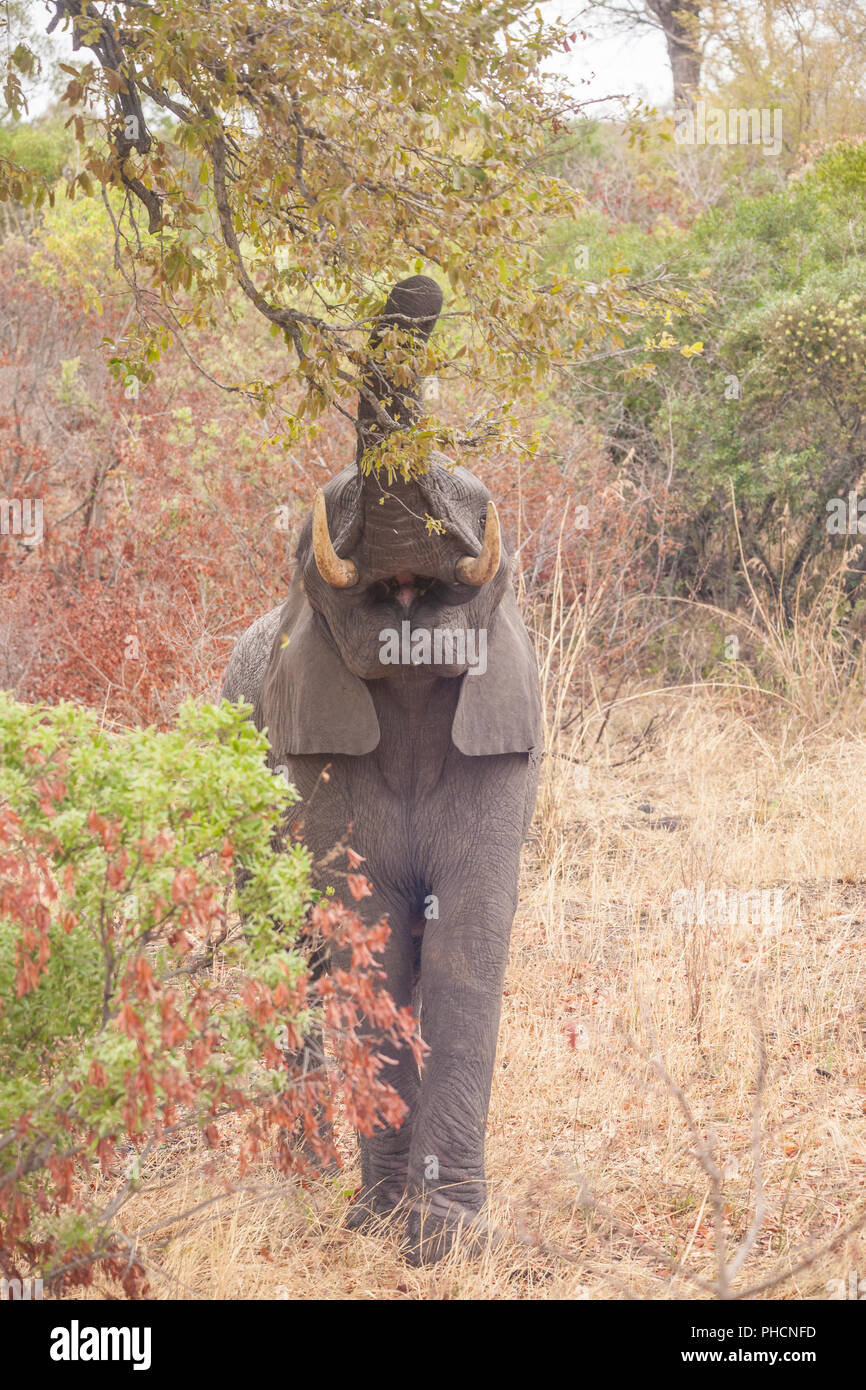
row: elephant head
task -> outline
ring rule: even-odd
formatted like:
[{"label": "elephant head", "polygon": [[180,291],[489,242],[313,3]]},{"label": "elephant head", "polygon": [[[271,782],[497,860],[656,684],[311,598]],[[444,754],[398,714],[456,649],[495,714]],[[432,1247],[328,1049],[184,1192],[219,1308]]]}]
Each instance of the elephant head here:
[{"label": "elephant head", "polygon": [[355,463],[333,478],[319,493],[300,537],[293,590],[280,628],[286,662],[272,661],[261,717],[287,753],[328,752],[366,753],[376,746],[379,734],[366,682],[398,677],[408,683],[466,676],[454,724],[454,741],[466,753],[526,751],[537,741],[534,659],[519,617],[509,579],[509,557],[502,540],[496,508],[483,484],[469,471],[435,455],[425,473],[385,484],[380,475],[362,468],[365,452],[388,434],[412,426],[419,414],[419,383],[414,373],[387,367],[376,354],[386,330],[396,328],[415,349],[430,335],[443,302],[440,288],[428,277],[414,276],[395,285],[374,330],[357,419],[358,445]]}]

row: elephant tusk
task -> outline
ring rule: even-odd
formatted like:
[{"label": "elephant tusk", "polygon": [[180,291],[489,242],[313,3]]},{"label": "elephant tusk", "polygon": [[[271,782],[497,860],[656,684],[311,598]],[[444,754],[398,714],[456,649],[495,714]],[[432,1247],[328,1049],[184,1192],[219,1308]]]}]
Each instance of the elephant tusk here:
[{"label": "elephant tusk", "polygon": [[321,576],[329,585],[339,588],[350,588],[358,582],[358,570],[352,561],[339,557],[335,550],[329,533],[325,498],[323,490],[319,489],[315,499],[313,511],[313,545],[315,561]]},{"label": "elephant tusk", "polygon": [[495,505],[492,500],[488,502],[485,520],[484,536],[481,550],[477,557],[464,556],[456,564],[456,576],[460,582],[477,587],[484,585],[492,579],[499,569],[501,550],[501,536],[498,515]]}]

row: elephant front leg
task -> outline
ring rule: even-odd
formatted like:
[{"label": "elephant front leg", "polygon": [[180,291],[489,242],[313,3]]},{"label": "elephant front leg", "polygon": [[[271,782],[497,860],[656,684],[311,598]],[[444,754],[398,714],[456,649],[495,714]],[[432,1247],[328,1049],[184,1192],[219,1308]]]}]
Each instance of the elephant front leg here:
[{"label": "elephant front leg", "polygon": [[425,1060],[409,1159],[409,1190],[408,1259],[414,1263],[432,1263],[447,1252],[459,1231],[466,1242],[477,1245],[487,1231],[480,1214],[486,1198],[484,1143],[510,934],[515,906],[515,894],[501,888],[481,901],[477,884],[440,896],[440,919],[427,923],[422,953],[421,982],[422,1003],[421,1032],[430,1051]]}]

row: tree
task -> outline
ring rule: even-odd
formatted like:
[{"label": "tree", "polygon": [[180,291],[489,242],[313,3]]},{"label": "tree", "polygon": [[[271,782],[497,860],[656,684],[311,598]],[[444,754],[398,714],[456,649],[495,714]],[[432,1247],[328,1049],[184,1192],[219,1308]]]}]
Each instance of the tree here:
[{"label": "tree", "polygon": [[701,57],[699,45],[701,0],[646,0],[646,7],[656,19],[664,34],[672,73],[675,106],[691,100],[700,84],[701,74]]},{"label": "tree", "polygon": [[[394,279],[424,270],[449,288],[450,318],[417,368],[438,374],[462,372],[504,396],[560,370],[618,328],[622,288],[538,275],[543,233],[554,219],[574,214],[578,195],[545,171],[553,139],[578,108],[542,66],[562,32],[543,23],[529,0],[438,0],[420,7],[405,0],[324,7],[309,0],[118,0],[51,0],[49,29],[71,36],[76,62],[61,65],[69,80],[63,97],[81,152],[67,194],[102,196],[113,218],[116,264],[136,291],[137,316],[116,348],[115,370],[148,379],[149,365],[184,331],[224,321],[238,292],[287,343],[306,391],[300,405],[289,408],[282,390],[291,376],[233,383],[264,410],[276,403],[283,412],[274,434],[285,439],[330,406],[350,415],[347,397],[364,390],[365,343],[384,292]],[[26,110],[27,83],[39,66],[26,40],[11,48],[5,100],[16,113]],[[0,159],[0,195],[40,201],[54,192],[37,174]],[[379,352],[395,356],[394,335],[384,335]],[[419,452],[430,445],[432,434],[420,430]],[[383,426],[393,423],[371,396]]]},{"label": "tree", "polygon": [[699,88],[709,89],[726,104],[745,107],[784,106],[788,148],[796,151],[801,143],[840,134],[849,136],[862,125],[862,49],[866,8],[862,0],[796,0],[780,5],[777,0],[586,0],[585,13],[601,12],[618,27],[631,30],[649,26],[663,32],[672,69],[674,106],[690,102]]},{"label": "tree", "polygon": [[805,148],[811,152],[862,133],[864,126],[862,55],[866,8],[862,0],[799,0],[781,6],[773,0],[704,0],[701,19],[705,35],[706,65],[715,77],[714,88],[724,104],[735,107],[772,108],[782,111],[787,160],[801,159]]},{"label": "tree", "polygon": [[647,26],[661,30],[665,40],[672,74],[674,104],[678,106],[691,101],[701,82],[702,53],[701,42],[701,19],[706,0],[588,0],[588,11],[602,11],[620,27],[629,28]]}]

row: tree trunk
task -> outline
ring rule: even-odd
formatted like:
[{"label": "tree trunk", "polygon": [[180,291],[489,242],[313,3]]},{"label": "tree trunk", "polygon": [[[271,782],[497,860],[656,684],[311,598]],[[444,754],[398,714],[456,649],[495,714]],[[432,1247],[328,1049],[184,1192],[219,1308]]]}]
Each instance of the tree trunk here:
[{"label": "tree trunk", "polygon": [[675,106],[691,103],[700,84],[701,67],[699,19],[701,0],[646,0],[648,7],[657,19],[664,33],[673,77],[674,99]]}]

